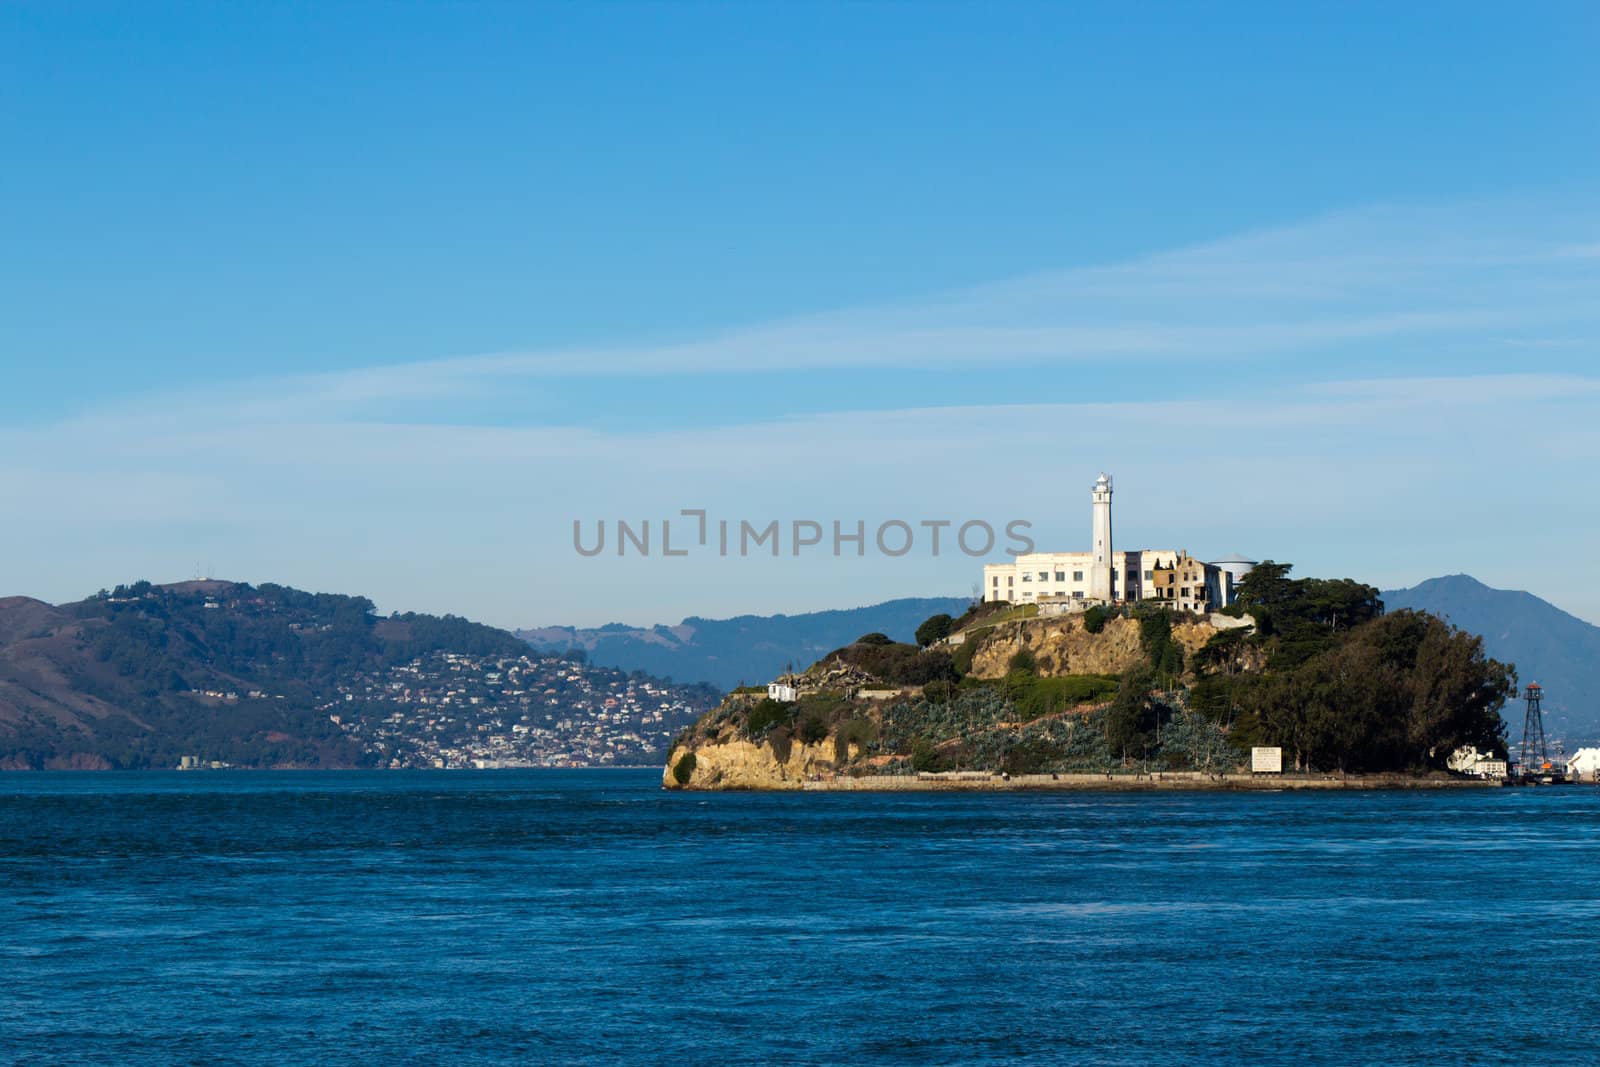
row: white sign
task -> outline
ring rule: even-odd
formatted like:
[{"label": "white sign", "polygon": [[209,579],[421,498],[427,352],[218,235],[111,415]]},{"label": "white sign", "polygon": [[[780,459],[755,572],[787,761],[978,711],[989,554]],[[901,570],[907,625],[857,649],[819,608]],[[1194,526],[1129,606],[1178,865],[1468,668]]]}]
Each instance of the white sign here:
[{"label": "white sign", "polygon": [[1282,749],[1278,747],[1258,747],[1252,747],[1251,758],[1251,768],[1253,773],[1282,773]]}]

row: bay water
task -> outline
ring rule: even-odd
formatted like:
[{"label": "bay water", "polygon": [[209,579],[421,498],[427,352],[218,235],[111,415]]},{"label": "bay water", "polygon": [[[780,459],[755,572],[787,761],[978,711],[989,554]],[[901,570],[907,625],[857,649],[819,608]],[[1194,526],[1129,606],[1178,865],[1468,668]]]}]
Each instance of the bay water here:
[{"label": "bay water", "polygon": [[17,774],[0,776],[0,1062],[24,1064],[535,1063],[1506,1063],[1541,1056],[1600,1063],[1600,788],[1368,793],[667,793],[655,770],[456,772]]}]

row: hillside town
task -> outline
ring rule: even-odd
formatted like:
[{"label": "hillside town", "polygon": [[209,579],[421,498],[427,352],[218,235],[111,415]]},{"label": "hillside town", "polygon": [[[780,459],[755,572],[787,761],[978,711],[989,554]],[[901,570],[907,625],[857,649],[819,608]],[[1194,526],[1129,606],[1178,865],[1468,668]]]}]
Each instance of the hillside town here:
[{"label": "hillside town", "polygon": [[388,768],[481,768],[623,766],[655,763],[679,731],[716,703],[719,694],[711,687],[682,685],[585,663],[581,658],[485,657],[439,652],[375,674],[360,674],[338,687],[338,697],[318,709]]}]

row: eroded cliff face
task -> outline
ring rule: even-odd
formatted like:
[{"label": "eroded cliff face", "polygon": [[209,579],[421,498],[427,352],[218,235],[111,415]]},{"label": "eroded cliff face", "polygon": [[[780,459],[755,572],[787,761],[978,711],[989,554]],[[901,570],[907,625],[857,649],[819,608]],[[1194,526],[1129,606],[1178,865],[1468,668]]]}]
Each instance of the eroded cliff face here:
[{"label": "eroded cliff face", "polygon": [[[780,761],[770,742],[727,736],[674,747],[663,774],[663,786],[669,789],[799,789],[805,780],[832,777],[836,769],[834,739],[831,735],[819,743],[807,744],[795,741],[789,745],[788,760]],[[691,751],[695,756],[694,769],[688,781],[680,784],[673,772],[681,759]]]},{"label": "eroded cliff face", "polygon": [[[668,789],[769,790],[802,789],[806,783],[873,772],[857,763],[861,749],[852,743],[842,752],[837,738],[842,728],[836,718],[827,737],[810,745],[791,736],[792,722],[757,741],[746,734],[744,724],[755,697],[734,695],[700,721],[672,750],[663,772],[663,786]],[[1147,661],[1138,619],[1119,617],[1108,619],[1099,633],[1088,633],[1081,615],[1010,622],[967,639],[975,641],[970,673],[980,679],[1003,678],[1015,653],[1025,649],[1033,654],[1039,675],[1048,677],[1078,674],[1119,675]],[[1171,635],[1188,656],[1204,646],[1219,629],[1203,619],[1174,621]],[[862,717],[881,727],[882,708],[858,699],[850,717],[859,724]],[[859,679],[828,676],[832,689],[863,685]],[[685,781],[679,783],[676,771],[686,756],[694,756]],[[867,763],[906,756],[902,753],[876,756]]]},{"label": "eroded cliff face", "polygon": [[[1034,654],[1040,675],[1093,674],[1119,675],[1143,661],[1139,622],[1131,618],[1110,618],[1099,633],[1087,633],[1081,615],[1055,618],[1031,619],[1003,625],[982,638],[983,642],[972,658],[972,674],[983,679],[1003,678],[1015,653],[1025,649]],[[1204,645],[1218,630],[1205,621],[1182,621],[1173,625],[1173,638],[1189,656]]]}]

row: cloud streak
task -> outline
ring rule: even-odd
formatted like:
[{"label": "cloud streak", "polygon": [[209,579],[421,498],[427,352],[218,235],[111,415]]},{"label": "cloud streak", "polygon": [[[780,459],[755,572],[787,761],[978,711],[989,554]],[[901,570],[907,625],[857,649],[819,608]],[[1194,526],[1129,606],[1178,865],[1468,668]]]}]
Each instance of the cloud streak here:
[{"label": "cloud streak", "polygon": [[[1086,483],[1102,466],[1118,473],[1119,532],[1136,542],[1290,558],[1310,570],[1402,584],[1454,569],[1542,593],[1593,619],[1599,610],[1600,564],[1571,551],[1600,525],[1594,455],[1600,398],[1594,365],[1600,267],[1581,225],[1566,219],[1555,233],[1470,211],[1409,213],[1386,209],[1347,215],[1116,264],[1029,277],[886,307],[797,318],[688,341],[473,357],[282,379],[215,384],[176,394],[140,397],[48,425],[0,432],[0,487],[10,518],[0,529],[0,558],[16,562],[0,588],[62,600],[123,579],[183,577],[202,558],[229,576],[375,594],[384,606],[468,613],[498,623],[632,621],[848,605],[896,595],[967,591],[969,565],[914,557],[896,568],[865,563],[576,561],[568,542],[573,518],[651,518],[696,505],[750,518],[1030,518],[1044,544],[1079,545]],[[636,389],[635,404],[673,407],[669,383],[714,390],[723,418],[607,424],[612,390]],[[826,402],[806,409],[764,384],[777,374],[811,375]],[[1027,372],[1029,385],[999,403],[979,387],[988,376]],[[508,401],[519,417],[488,421],[473,410],[485,398]],[[928,368],[946,370],[937,389],[900,399]],[[1538,498],[1542,522],[1532,529],[1518,510],[1522,497]],[[869,392],[860,383],[871,370],[888,371],[891,388]],[[1174,367],[1207,370],[1168,386]],[[1091,369],[1108,377],[1078,386]]]},{"label": "cloud streak", "polygon": [[[751,519],[1028,518],[1048,543],[1077,544],[1086,479],[1104,465],[1119,477],[1119,530],[1137,542],[1288,557],[1316,570],[1400,583],[1459,568],[1539,591],[1550,575],[1529,552],[1526,524],[1489,486],[1594,484],[1587,458],[1567,441],[1539,432],[1486,434],[1512,405],[1579,433],[1600,421],[1600,380],[1567,374],[1368,380],[1238,392],[1226,406],[1209,399],[913,408],[786,417],[727,426],[637,432],[362,422],[239,422],[224,411],[155,425],[147,415],[131,444],[125,426],[105,421],[90,435],[53,428],[8,434],[9,453],[48,456],[24,477],[9,469],[0,481],[18,516],[0,535],[6,558],[33,560],[54,597],[83,593],[81,567],[55,547],[75,542],[92,557],[137,561],[89,585],[137,576],[170,577],[197,556],[224,563],[221,573],[376,593],[385,605],[471,612],[505,624],[553,618],[671,620],[682,614],[807,608],[933,590],[963,592],[970,569],[949,561],[865,572],[854,563],[806,568],[771,560],[758,577],[702,561],[671,569],[622,561],[597,566],[574,560],[568,542],[572,519],[661,518],[689,505]],[[1594,529],[1593,494],[1551,493],[1540,503],[1544,529]],[[1570,589],[1600,585],[1580,559],[1563,575],[1559,599],[1574,609]]]},{"label": "cloud streak", "polygon": [[477,355],[197,390],[163,404],[228,405],[242,417],[386,418],[423,403],[440,411],[519,389],[534,395],[575,381],[649,378],[747,378],[789,371],[840,376],[872,368],[963,373],[986,367],[1068,369],[1120,364],[1298,368],[1316,377],[1339,377],[1322,369],[1332,361],[1363,357],[1392,359],[1398,372],[1436,372],[1434,349],[1468,345],[1479,355],[1522,349],[1573,359],[1592,351],[1600,329],[1600,261],[1586,237],[1600,234],[1593,213],[1566,212],[1557,228],[1513,205],[1475,205],[1450,209],[1375,208],[1116,263],[1023,277],[887,306],[797,317],[682,340]]}]

